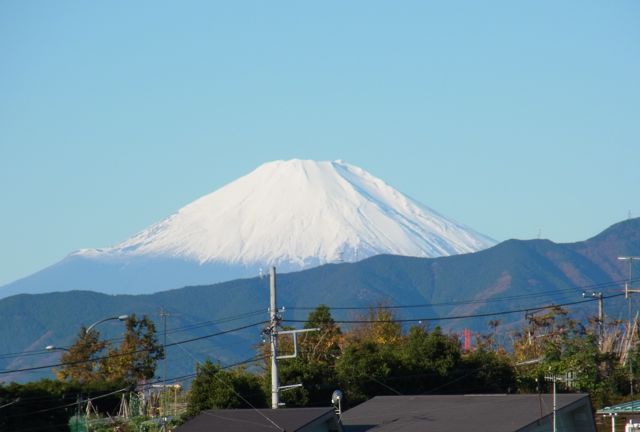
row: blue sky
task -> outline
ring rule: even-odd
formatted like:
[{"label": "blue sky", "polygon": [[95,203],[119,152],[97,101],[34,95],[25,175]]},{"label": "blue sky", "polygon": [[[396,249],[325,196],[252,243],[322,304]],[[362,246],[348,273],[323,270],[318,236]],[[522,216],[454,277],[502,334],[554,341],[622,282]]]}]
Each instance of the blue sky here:
[{"label": "blue sky", "polygon": [[405,193],[448,216],[497,239],[545,237],[560,242],[583,240],[628,216],[640,216],[640,25],[639,1],[488,1],[416,2],[338,1],[312,2],[188,1],[30,2],[0,1],[0,261],[0,286],[56,262],[74,249],[111,245],[270,160],[298,158],[324,160],[342,159],[364,168]]}]

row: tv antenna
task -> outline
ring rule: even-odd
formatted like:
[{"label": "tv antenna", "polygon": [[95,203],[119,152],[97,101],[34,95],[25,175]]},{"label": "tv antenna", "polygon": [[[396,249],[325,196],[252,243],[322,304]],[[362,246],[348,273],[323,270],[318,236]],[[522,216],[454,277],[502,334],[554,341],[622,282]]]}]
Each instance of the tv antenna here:
[{"label": "tv antenna", "polygon": [[557,398],[556,383],[559,381],[567,384],[571,388],[575,380],[575,376],[574,372],[570,371],[562,375],[555,374],[551,373],[552,374],[545,375],[545,380],[553,382],[553,414],[552,418],[553,424],[553,432],[557,432]]}]

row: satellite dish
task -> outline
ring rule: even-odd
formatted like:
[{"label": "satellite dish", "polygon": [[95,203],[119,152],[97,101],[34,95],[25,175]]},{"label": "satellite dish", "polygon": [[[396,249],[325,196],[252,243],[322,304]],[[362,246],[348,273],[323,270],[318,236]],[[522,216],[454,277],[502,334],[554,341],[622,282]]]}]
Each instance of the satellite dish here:
[{"label": "satellite dish", "polygon": [[342,400],[343,396],[342,392],[339,390],[335,390],[332,394],[331,401],[333,405],[337,405]]}]

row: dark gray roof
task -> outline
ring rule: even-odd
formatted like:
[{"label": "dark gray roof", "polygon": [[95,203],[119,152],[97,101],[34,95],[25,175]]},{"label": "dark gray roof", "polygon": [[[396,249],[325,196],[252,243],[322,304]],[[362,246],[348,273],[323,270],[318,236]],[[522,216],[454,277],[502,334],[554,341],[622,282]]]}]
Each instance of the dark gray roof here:
[{"label": "dark gray roof", "polygon": [[[553,407],[552,394],[536,395],[515,395],[475,395],[379,396],[343,413],[341,419],[345,432],[362,432],[371,430],[377,432],[415,432],[419,431],[440,432],[447,432],[459,430],[472,430],[476,432],[510,432],[517,431],[552,413]],[[588,412],[591,413],[589,398],[587,394],[557,394],[558,411],[576,404],[589,404]]]},{"label": "dark gray roof", "polygon": [[271,432],[284,431],[289,432],[304,431],[305,427],[337,419],[333,408],[287,408],[274,410],[268,409],[217,409],[204,411],[177,429],[180,432],[211,432],[215,431],[236,432]]}]

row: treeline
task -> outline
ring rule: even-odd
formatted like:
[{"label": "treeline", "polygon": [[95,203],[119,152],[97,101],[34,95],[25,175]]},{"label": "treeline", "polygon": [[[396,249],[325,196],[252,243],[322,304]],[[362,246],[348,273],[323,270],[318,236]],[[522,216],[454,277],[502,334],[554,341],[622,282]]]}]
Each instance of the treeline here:
[{"label": "treeline", "polygon": [[[474,336],[473,347],[465,351],[458,335],[420,324],[403,326],[394,315],[393,309],[383,306],[372,308],[347,329],[335,322],[328,307],[320,306],[309,314],[303,327],[319,329],[298,335],[298,357],[279,361],[280,385],[299,384],[303,387],[281,392],[281,400],[289,407],[328,406],[333,390],[340,389],[344,395],[343,408],[349,408],[377,395],[405,394],[515,393],[548,392],[551,384],[544,377],[558,374],[565,382],[559,390],[589,392],[595,407],[610,405],[630,398],[632,386],[636,395],[640,364],[635,335],[618,322],[601,323],[595,320],[585,324],[573,320],[565,309],[551,308],[527,315],[526,324],[516,331],[503,329],[499,321],[490,321],[486,333]],[[81,329],[76,342],[62,357],[63,365],[56,370],[57,381],[45,380],[22,385],[14,384],[0,386],[0,430],[68,430],[68,419],[78,411],[77,400],[120,390],[114,397],[101,399],[98,410],[105,415],[115,415],[123,386],[133,391],[142,383],[153,378],[157,362],[164,354],[156,339],[155,329],[150,319],[130,317],[125,337],[117,347],[100,340],[98,332]],[[256,363],[227,369],[210,361],[199,365],[187,397],[186,414],[174,420],[174,424],[210,408],[267,407],[270,403],[270,355],[268,343],[258,347]],[[293,353],[292,339],[282,334],[279,338],[279,355]],[[120,431],[138,429],[119,424]]]},{"label": "treeline", "polygon": [[[595,320],[586,325],[571,319],[563,308],[553,308],[528,315],[525,327],[507,335],[497,320],[490,321],[486,334],[475,335],[472,349],[464,351],[458,334],[447,334],[438,327],[432,328],[419,324],[404,328],[397,320],[390,309],[383,306],[371,309],[351,328],[344,330],[335,322],[327,306],[320,306],[309,315],[304,327],[320,330],[299,335],[298,358],[279,361],[280,381],[282,385],[302,383],[302,387],[281,393],[281,399],[288,407],[328,405],[333,390],[341,389],[347,407],[356,405],[376,395],[405,394],[506,393],[549,392],[551,384],[544,378],[554,374],[567,381],[559,391],[589,392],[596,408],[629,399],[631,382],[638,383],[640,366],[635,340],[628,338],[619,322],[600,323]],[[270,399],[270,367],[268,348],[267,343],[262,347],[264,362],[259,373],[245,367],[226,372],[210,362],[202,366],[193,382],[188,412],[189,417],[207,408],[247,407],[249,401],[253,406],[266,407]],[[281,335],[279,354],[292,353],[292,342]]]}]

